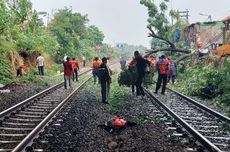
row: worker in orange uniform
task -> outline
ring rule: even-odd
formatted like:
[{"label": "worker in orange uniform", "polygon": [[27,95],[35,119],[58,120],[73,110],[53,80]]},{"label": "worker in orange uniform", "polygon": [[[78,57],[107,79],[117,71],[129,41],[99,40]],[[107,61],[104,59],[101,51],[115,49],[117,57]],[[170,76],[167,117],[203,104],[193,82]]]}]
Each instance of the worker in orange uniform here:
[{"label": "worker in orange uniform", "polygon": [[152,56],[154,55],[150,56],[150,60],[151,64],[150,67],[150,71],[152,75],[153,78],[154,76],[154,75],[156,64],[158,60],[157,60],[156,56]]},{"label": "worker in orange uniform", "polygon": [[80,69],[78,63],[75,59],[76,58],[72,58],[72,61],[69,62],[72,64],[73,72],[73,82],[76,78],[76,81],[78,81],[78,72]]},{"label": "worker in orange uniform", "polygon": [[99,66],[100,66],[102,62],[100,61],[98,57],[95,57],[93,61],[92,66],[93,70],[92,68],[92,72],[94,79],[94,84],[96,84],[97,79],[99,75]]},{"label": "worker in orange uniform", "polygon": [[23,64],[21,64],[16,70],[17,77],[21,76],[19,77],[23,78],[23,73],[26,73],[24,72],[25,70],[25,65]]},{"label": "worker in orange uniform", "polygon": [[159,60],[156,64],[156,68],[158,72],[158,79],[157,81],[155,93],[158,93],[159,88],[160,89],[162,81],[163,83],[161,94],[165,94],[165,91],[167,82],[168,66],[168,62],[165,57],[165,55],[162,55]]}]

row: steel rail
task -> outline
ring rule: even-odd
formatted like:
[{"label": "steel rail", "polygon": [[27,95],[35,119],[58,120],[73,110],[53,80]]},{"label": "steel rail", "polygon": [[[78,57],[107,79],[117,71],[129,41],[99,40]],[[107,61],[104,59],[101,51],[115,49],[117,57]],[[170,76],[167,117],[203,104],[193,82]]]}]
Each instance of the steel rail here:
[{"label": "steel rail", "polygon": [[50,122],[55,115],[59,113],[59,112],[64,106],[75,94],[88,80],[92,78],[92,76],[91,76],[86,80],[78,87],[65,99],[47,116],[46,117],[43,121],[38,124],[26,137],[14,148],[12,152],[19,152],[24,151],[28,144],[32,143],[31,142],[44,127]]},{"label": "steel rail", "polygon": [[182,126],[192,135],[203,145],[210,151],[213,152],[221,152],[221,150],[213,144],[206,138],[197,131],[186,122],[182,119],[175,113],[166,106],[163,102],[158,99],[149,91],[145,88],[144,89],[144,90],[150,97],[151,98],[155,100],[158,104],[159,105],[170,115]]},{"label": "steel rail", "polygon": [[5,110],[0,113],[0,120],[3,120],[4,117],[10,114],[19,108],[25,105],[31,101],[32,100],[33,100],[42,95],[48,93],[48,92],[60,87],[61,86],[62,86],[64,82],[60,82],[62,83],[57,84],[46,89],[39,93],[34,95],[19,103]]},{"label": "steel rail", "polygon": [[[177,91],[167,87],[165,88],[168,89],[170,91],[175,93],[186,100],[202,109],[205,111],[218,118],[225,122],[230,123],[230,118],[225,116],[222,114],[216,111],[215,111],[212,109],[198,102],[190,97],[187,96]],[[154,82],[156,83],[155,80]]]},{"label": "steel rail", "polygon": [[189,97],[177,91],[173,90],[169,88],[166,88],[169,90],[175,93],[186,100],[202,109],[207,112],[222,120],[223,121],[230,123],[230,118],[229,118],[225,116],[220,113],[219,113],[208,107],[204,105]]},{"label": "steel rail", "polygon": [[[4,118],[5,117],[13,112],[19,108],[20,108],[27,104],[31,101],[35,99],[44,94],[48,93],[53,90],[55,90],[55,89],[60,87],[63,86],[64,82],[60,82],[62,83],[59,83],[46,89],[41,92],[30,97],[15,105],[5,110],[0,113],[0,120],[3,120]],[[89,69],[79,74],[79,76],[86,73],[90,71],[92,69]]]}]

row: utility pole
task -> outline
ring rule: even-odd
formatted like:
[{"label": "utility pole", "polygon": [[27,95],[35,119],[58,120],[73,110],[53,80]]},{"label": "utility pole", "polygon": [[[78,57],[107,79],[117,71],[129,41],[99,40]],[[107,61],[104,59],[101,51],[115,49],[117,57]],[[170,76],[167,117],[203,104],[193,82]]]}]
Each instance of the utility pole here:
[{"label": "utility pole", "polygon": [[208,17],[208,21],[210,21],[211,23],[212,19],[211,15],[203,14],[204,13],[199,13],[199,15],[203,16],[207,16]]},{"label": "utility pole", "polygon": [[181,17],[185,17],[188,24],[189,22],[189,15],[190,17],[189,12],[187,8],[186,11],[178,11],[179,14],[182,14]]},{"label": "utility pole", "polygon": [[[173,8],[172,2],[173,4],[173,0],[170,0],[171,8],[171,10],[173,10],[172,6]],[[171,15],[171,21],[173,26],[173,17]]]}]

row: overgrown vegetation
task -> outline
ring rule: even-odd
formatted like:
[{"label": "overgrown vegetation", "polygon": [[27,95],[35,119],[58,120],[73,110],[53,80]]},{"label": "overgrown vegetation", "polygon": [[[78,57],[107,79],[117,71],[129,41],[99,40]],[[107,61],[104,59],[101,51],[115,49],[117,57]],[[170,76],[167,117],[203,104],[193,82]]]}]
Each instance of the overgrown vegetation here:
[{"label": "overgrown vegetation", "polygon": [[[168,4],[169,0],[161,0],[158,2],[147,0],[140,0],[140,4],[144,5],[148,10],[148,17],[149,15],[147,28],[150,30],[149,37],[152,37],[152,48],[170,48],[167,50],[176,52],[179,50],[185,50],[185,48],[180,49],[176,47],[181,47],[179,43],[175,43],[181,38],[176,35],[177,31],[182,29],[182,27],[186,25],[186,22],[182,19],[177,11],[173,10],[168,10]],[[170,23],[168,15],[169,11],[169,15],[174,22],[175,23]]]},{"label": "overgrown vegetation", "polygon": [[111,112],[111,113],[115,114],[119,113],[119,110],[122,104],[123,103],[121,103],[124,98],[126,94],[127,93],[123,90],[127,88],[119,86],[117,82],[114,82],[111,84],[110,95],[109,108]]},{"label": "overgrown vegetation", "polygon": [[8,84],[12,82],[13,80],[13,76],[11,68],[10,63],[6,63],[8,62],[4,60],[5,59],[0,58],[0,70],[1,68],[0,73],[0,83],[4,84]]},{"label": "overgrown vegetation", "polygon": [[229,60],[227,60],[222,68],[215,68],[213,64],[207,65],[206,66],[205,61],[199,61],[199,62],[195,64],[191,63],[195,61],[188,61],[183,64],[182,69],[183,70],[179,69],[180,72],[178,78],[177,77],[177,82],[175,87],[184,93],[191,96],[196,96],[202,99],[210,99],[214,101],[215,103],[224,108],[230,112],[230,109],[227,107],[230,107],[230,64]]},{"label": "overgrown vegetation", "polygon": [[54,15],[54,17],[51,21],[48,26],[48,30],[50,31],[52,35],[56,37],[59,45],[59,47],[56,52],[55,57],[55,61],[59,63],[63,62],[63,57],[65,54],[72,57],[76,57],[75,56],[79,59],[83,56],[87,57],[90,61],[93,57],[98,56],[107,56],[111,57],[115,54],[112,48],[102,43],[104,38],[104,34],[99,29],[99,28],[93,25],[87,26],[89,25],[87,25],[89,21],[87,17],[87,15],[81,15],[83,14],[73,12],[67,8],[65,8],[57,11]]},{"label": "overgrown vegetation", "polygon": [[117,57],[118,53],[112,49],[109,45],[103,44],[104,35],[100,29],[93,25],[89,25],[89,21],[86,15],[74,12],[66,8],[61,9],[54,13],[54,16],[48,24],[48,27],[45,26],[40,18],[45,13],[37,12],[32,9],[32,3],[28,0],[5,0],[7,1],[0,0],[0,53],[1,61],[0,68],[4,69],[0,75],[0,83],[7,84],[15,80],[16,70],[21,64],[25,64],[27,76],[24,78],[29,81],[35,82],[38,80],[32,80],[36,77],[30,75],[37,75],[34,69],[36,66],[36,58],[40,52],[45,57],[46,71],[45,75],[55,74],[56,72],[49,70],[54,67],[56,63],[61,63],[65,54],[71,57],[76,57],[79,61],[83,55],[89,60],[96,56],[102,57],[103,56],[107,56],[113,58]]},{"label": "overgrown vegetation", "polygon": [[[152,37],[152,48],[159,50],[157,51],[152,51],[149,53],[155,53],[161,51],[178,52],[177,54],[173,53],[173,57],[178,64],[178,74],[176,88],[186,94],[192,96],[196,96],[202,99],[208,99],[214,101],[215,104],[217,104],[230,112],[230,74],[229,76],[230,66],[229,59],[225,61],[225,65],[221,68],[217,68],[213,65],[206,65],[206,56],[202,59],[198,59],[198,51],[189,51],[194,47],[188,48],[184,47],[182,42],[180,42],[180,32],[186,24],[186,22],[182,20],[178,12],[172,10],[168,11],[168,9],[168,5],[169,0],[161,0],[157,2],[149,0],[140,0],[140,3],[145,6],[148,10],[148,23],[147,28],[150,30],[149,37]],[[169,12],[171,19],[174,20],[174,23],[169,21],[168,12]],[[181,53],[186,53],[182,57]],[[186,61],[183,59],[190,58]],[[171,55],[166,53],[165,53],[167,55]]]}]

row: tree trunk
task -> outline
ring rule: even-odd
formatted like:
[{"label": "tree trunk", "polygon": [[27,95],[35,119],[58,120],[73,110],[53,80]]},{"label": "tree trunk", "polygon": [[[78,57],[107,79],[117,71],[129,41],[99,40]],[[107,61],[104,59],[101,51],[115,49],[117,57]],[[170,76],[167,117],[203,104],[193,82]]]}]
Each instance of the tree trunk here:
[{"label": "tree trunk", "polygon": [[148,53],[153,54],[151,53],[156,53],[162,51],[169,51],[182,53],[189,54],[192,52],[189,50],[178,48],[173,48],[175,49],[171,48],[159,48],[161,49],[152,50],[148,50]]}]

